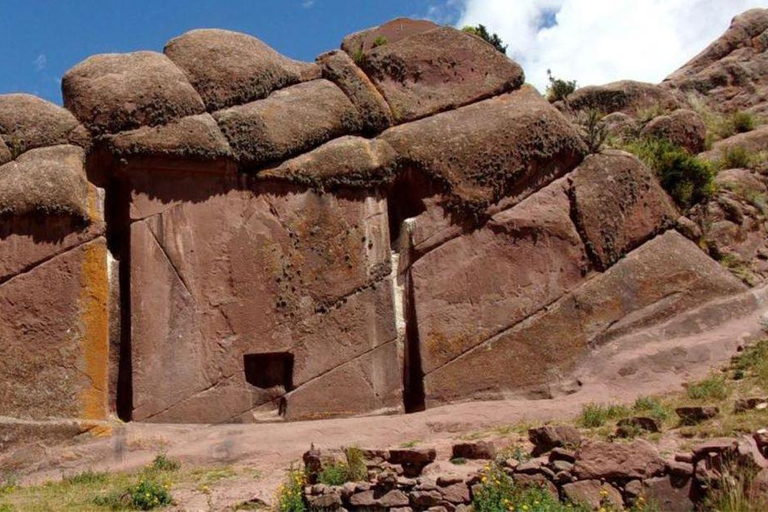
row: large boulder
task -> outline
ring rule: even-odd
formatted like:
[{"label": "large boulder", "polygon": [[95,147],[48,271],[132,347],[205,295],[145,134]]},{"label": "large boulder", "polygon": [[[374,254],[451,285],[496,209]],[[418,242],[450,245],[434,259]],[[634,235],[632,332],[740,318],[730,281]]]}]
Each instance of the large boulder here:
[{"label": "large boulder", "polygon": [[265,98],[273,91],[309,79],[319,78],[320,72],[316,65],[292,60],[280,54],[260,40],[242,33],[216,29],[201,29],[191,31],[171,40],[163,51],[175,64],[185,72],[192,85],[199,93],[208,110],[212,111]]},{"label": "large boulder", "polygon": [[570,177],[571,187],[570,192],[573,202],[573,212],[578,226],[587,240],[589,251],[600,269],[608,268],[626,253],[645,242],[674,221],[677,217],[676,209],[649,169],[633,155],[619,151],[607,151],[601,154],[591,155],[585,159]]},{"label": "large boulder", "polygon": [[438,28],[440,26],[429,20],[416,20],[405,18],[396,18],[380,26],[371,28],[345,36],[341,45],[342,50],[351,56],[361,59],[364,54],[379,45],[384,44],[393,44],[408,37]]},{"label": "large boulder", "polygon": [[524,83],[524,75],[521,67],[480,39],[448,27],[441,27],[376,47],[366,54],[359,64],[376,85],[390,105],[394,121],[400,123],[417,119],[516,89]]},{"label": "large boulder", "polygon": [[646,110],[660,109],[665,110],[674,110],[681,105],[673,93],[666,89],[653,84],[628,80],[624,80],[603,85],[582,87],[578,89],[568,97],[568,104],[570,108],[576,111],[580,110],[593,109],[605,114],[616,112],[621,112],[632,115],[636,115]]},{"label": "large boulder", "polygon": [[107,137],[108,145],[110,152],[117,157],[148,156],[200,158],[209,159],[232,156],[229,145],[214,119],[208,114],[185,117],[160,126],[149,126],[113,135]]},{"label": "large boulder", "polygon": [[384,140],[372,140],[354,136],[344,136],[329,142],[311,151],[287,161],[272,169],[265,170],[259,173],[260,178],[285,180],[319,190],[325,190],[341,188],[354,188],[369,189],[392,182],[396,168],[396,153]]},{"label": "large boulder", "polygon": [[[41,147],[66,144],[77,145],[87,149],[90,143],[90,138],[88,133],[85,129],[70,112],[58,106],[32,95],[24,94],[0,95],[0,137],[11,153],[15,157],[28,150]],[[0,147],[0,164],[4,163],[3,151]]]},{"label": "large boulder", "polygon": [[162,54],[144,51],[126,54],[106,54],[92,56],[69,70],[62,79],[64,106],[94,134],[114,133],[147,125],[160,125],[181,117],[203,113],[205,109],[202,101],[181,70]]},{"label": "large boulder", "polygon": [[321,79],[292,86],[276,92],[266,99],[219,111],[214,115],[241,165],[247,168],[257,167],[291,157],[312,149],[334,138],[359,131],[361,127],[360,114],[344,93],[333,83]]},{"label": "large boulder", "polygon": [[664,80],[662,86],[688,94],[698,94],[709,108],[722,112],[730,112],[747,109],[760,114],[768,114],[768,47],[768,9],[752,9],[735,17],[725,33],[687,63]]},{"label": "large boulder", "polygon": [[401,166],[416,170],[445,187],[451,204],[480,214],[490,205],[507,196],[526,195],[574,168],[582,159],[586,149],[575,128],[533,88],[525,87],[517,91],[461,108],[387,130],[380,137],[395,149]]},{"label": "large boulder", "polygon": [[342,89],[362,115],[363,132],[370,134],[375,134],[389,127],[392,123],[392,113],[389,106],[381,94],[367,76],[346,53],[337,50],[323,54],[316,59],[322,69],[323,77],[333,82]]},{"label": "large boulder", "polygon": [[[745,286],[695,245],[672,230],[653,239],[631,252],[603,274],[593,277],[553,303],[425,374],[424,382],[427,404],[436,404],[468,398],[500,398],[513,395],[533,396],[550,395],[558,383],[552,380],[552,373],[565,377],[589,354],[590,349],[620,336],[660,322],[719,297],[744,291]],[[510,368],[525,368],[525,371],[510,371]]]},{"label": "large boulder", "polygon": [[664,471],[665,465],[656,448],[646,441],[637,439],[631,443],[585,442],[577,452],[573,472],[580,480],[593,479],[599,480],[620,481],[631,479],[644,479],[659,475]]},{"label": "large boulder", "polygon": [[0,373],[2,380],[0,415],[28,419],[67,418],[104,419],[107,414],[107,376],[109,364],[107,295],[108,285],[106,240],[101,237],[55,256],[0,284]]},{"label": "large boulder", "polygon": [[679,109],[667,115],[658,116],[646,124],[641,132],[642,137],[650,138],[665,139],[688,150],[691,154],[696,154],[704,150],[706,137],[706,127],[700,115],[690,109]]},{"label": "large boulder", "polygon": [[85,175],[85,156],[83,148],[74,146],[62,145],[31,150],[23,154],[19,158],[0,167],[0,217],[30,215],[28,214],[65,215],[88,221],[91,217],[91,206],[88,201],[89,193],[89,185]]},{"label": "large boulder", "polygon": [[[495,215],[485,227],[447,242],[416,261],[410,270],[419,335],[422,369],[427,375],[498,333],[517,323],[578,285],[583,279],[589,266],[585,248],[570,217],[570,205],[564,181],[560,180],[525,200],[514,208]],[[475,375],[473,380],[482,381],[479,375]]]}]

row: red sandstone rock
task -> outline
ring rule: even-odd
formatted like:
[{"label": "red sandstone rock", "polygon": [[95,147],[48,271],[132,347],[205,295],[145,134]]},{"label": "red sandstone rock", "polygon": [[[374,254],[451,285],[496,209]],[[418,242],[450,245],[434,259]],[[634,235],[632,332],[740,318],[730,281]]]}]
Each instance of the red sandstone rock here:
[{"label": "red sandstone rock", "polygon": [[0,217],[21,216],[35,213],[49,215],[68,215],[86,221],[92,217],[91,212],[96,208],[95,203],[89,205],[89,186],[85,173],[85,155],[83,149],[75,146],[62,145],[31,150],[21,155],[18,159],[0,167]]},{"label": "red sandstone rock", "polygon": [[643,479],[657,475],[663,472],[665,465],[654,446],[643,440],[636,440],[629,444],[600,442],[588,442],[583,444],[576,454],[576,462],[572,472],[580,479],[596,479],[617,480],[639,478]]},{"label": "red sandstone rock", "polygon": [[362,119],[363,131],[370,134],[375,134],[389,127],[392,123],[392,113],[389,106],[381,94],[367,76],[346,53],[336,50],[321,55],[316,59],[322,69],[323,77],[335,83],[349,98],[360,113]]},{"label": "red sandstone rock", "polygon": [[679,109],[667,115],[658,116],[645,125],[640,136],[667,140],[686,149],[693,154],[703,151],[705,146],[706,127],[700,115],[690,109]]},{"label": "red sandstone rock", "polygon": [[12,159],[12,155],[10,151],[1,137],[0,140],[0,166],[6,163]]},{"label": "red sandstone rock", "polygon": [[717,142],[713,145],[712,149],[698,156],[712,162],[716,162],[722,159],[727,151],[737,148],[741,148],[750,154],[755,154],[764,151],[768,148],[768,124],[751,131],[735,135],[726,139]]},{"label": "red sandstone rock", "polygon": [[[72,144],[88,149],[90,142],[90,136],[85,129],[70,112],[54,104],[28,94],[9,94],[0,96],[0,137],[11,152],[15,157],[28,150],[41,147],[66,144]],[[0,164],[4,163],[3,151],[0,147]]]},{"label": "red sandstone rock", "polygon": [[416,20],[405,18],[398,18],[389,21],[383,25],[351,34],[345,37],[341,45],[342,50],[351,56],[360,58],[374,47],[374,43],[379,44],[393,44],[408,37],[438,28],[440,26],[428,20]]},{"label": "red sandstone rock", "polygon": [[[588,281],[552,304],[427,374],[424,381],[428,403],[434,404],[473,397],[498,398],[514,393],[523,395],[551,385],[550,368],[557,368],[561,374],[567,374],[588,352],[588,347],[598,345],[622,334],[672,317],[676,314],[720,296],[737,293],[745,289],[741,283],[691,242],[675,232],[667,232],[630,253],[605,273]],[[526,367],[526,372],[509,372],[510,368]]]},{"label": "red sandstone rock", "polygon": [[393,119],[397,123],[410,121],[516,89],[524,83],[524,75],[520,66],[483,41],[468,34],[448,27],[440,27],[376,47],[367,53],[360,63],[362,68],[375,84],[391,107]]},{"label": "red sandstone rock", "polygon": [[231,156],[231,151],[227,141],[214,120],[209,114],[204,114],[182,118],[161,126],[145,127],[130,131],[124,132],[108,137],[109,148],[112,154],[121,157],[144,156],[189,157],[195,157],[208,159]]},{"label": "red sandstone rock", "polygon": [[200,29],[188,32],[169,41],[164,50],[165,55],[186,73],[192,85],[199,93],[208,110],[212,111],[261,99],[269,95],[272,91],[310,79],[318,78],[320,73],[316,65],[292,60],[280,54],[261,41],[249,35],[221,29]]},{"label": "red sandstone rock", "polygon": [[645,110],[660,108],[667,110],[675,110],[680,104],[674,94],[667,89],[653,84],[627,80],[602,85],[581,87],[568,97],[568,104],[571,109],[575,110],[594,109],[604,114],[609,114],[615,112],[621,112],[632,115],[636,115]]},{"label": "red sandstone rock", "polygon": [[360,128],[360,115],[344,93],[332,83],[326,80],[316,80],[283,89],[272,94],[268,98],[213,113],[241,164],[246,167],[256,167],[297,155],[314,148],[336,137],[357,132]]},{"label": "red sandstone rock", "polygon": [[692,479],[690,477],[684,478],[678,478],[670,476],[647,479],[643,481],[643,490],[642,495],[646,502],[655,504],[661,510],[672,512],[689,512],[694,509],[693,496],[691,486]]},{"label": "red sandstone rock", "polygon": [[205,109],[200,97],[190,84],[184,74],[164,55],[152,52],[138,52],[127,54],[107,54],[92,56],[68,71],[62,79],[64,106],[69,110],[94,134],[114,133],[147,125],[163,124],[181,117],[203,113]]},{"label": "red sandstone rock", "polygon": [[768,92],[766,77],[768,73],[768,37],[765,32],[768,28],[768,9],[753,9],[736,16],[724,34],[691,60],[668,77],[662,85],[689,94],[698,94],[710,108],[723,112],[731,112],[742,109],[748,109],[761,114],[768,112],[768,103],[766,99]]},{"label": "red sandstone rock", "polygon": [[[534,446],[534,455],[542,454],[550,451],[556,448],[576,448],[581,442],[581,435],[576,427],[561,425],[563,426],[554,426],[547,425],[540,427],[532,428],[528,430],[528,438]],[[574,462],[570,454],[566,454],[565,459]],[[563,456],[553,452],[552,456],[556,457]]]},{"label": "red sandstone rock", "polygon": [[481,441],[476,442],[471,442],[454,444],[452,448],[452,458],[477,459],[482,459],[493,460],[496,456],[496,449],[492,442]]},{"label": "red sandstone rock", "polygon": [[626,253],[638,246],[672,223],[678,215],[674,206],[653,175],[635,156],[619,151],[608,151],[586,158],[570,178],[574,212],[577,224],[588,241],[589,248],[601,269],[608,268]]},{"label": "red sandstone rock", "polygon": [[480,212],[503,197],[520,195],[539,188],[572,169],[581,161],[585,148],[574,127],[531,87],[524,87],[518,91],[424,119],[389,129],[380,136],[396,150],[399,161],[404,168],[413,168],[438,183],[445,184],[454,201]]},{"label": "red sandstone rock", "polygon": [[566,484],[561,488],[565,499],[570,503],[585,505],[593,510],[597,510],[604,506],[610,506],[621,511],[623,507],[623,502],[621,494],[616,488],[607,483],[601,483],[600,480],[584,480]]}]

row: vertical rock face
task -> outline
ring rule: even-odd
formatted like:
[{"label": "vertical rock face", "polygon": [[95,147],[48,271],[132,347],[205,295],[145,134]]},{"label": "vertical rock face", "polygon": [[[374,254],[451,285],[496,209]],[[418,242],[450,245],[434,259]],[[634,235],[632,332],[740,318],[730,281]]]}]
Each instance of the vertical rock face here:
[{"label": "vertical rock face", "polygon": [[[327,52],[311,64],[282,56],[252,36],[219,30],[196,30],[170,41],[162,54],[151,52],[94,56],[69,71],[63,79],[65,110],[28,95],[0,96],[0,416],[102,418],[116,409],[123,419],[153,422],[242,422],[309,419],[402,411],[467,399],[552,396],[597,346],[621,340],[708,302],[745,291],[747,287],[671,227],[678,213],[649,170],[630,154],[608,151],[589,157],[577,127],[524,82],[522,68],[479,38],[430,22],[402,19],[346,37],[341,51]],[[664,87],[622,81],[573,94],[569,103],[631,113],[660,104],[677,108],[680,96]],[[762,10],[737,21],[716,55],[748,54],[761,45]],[[645,127],[701,145],[700,133],[687,133],[689,112],[680,111]],[[730,173],[740,184],[750,178]]]}]

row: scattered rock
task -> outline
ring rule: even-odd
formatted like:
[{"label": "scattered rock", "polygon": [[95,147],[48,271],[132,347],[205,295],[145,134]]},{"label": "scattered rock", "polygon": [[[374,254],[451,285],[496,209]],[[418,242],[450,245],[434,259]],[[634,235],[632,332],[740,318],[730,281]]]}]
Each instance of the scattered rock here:
[{"label": "scattered rock", "polygon": [[734,406],[734,412],[741,413],[750,410],[763,410],[768,408],[768,398],[764,397],[752,397],[750,398],[745,398],[737,399]]},{"label": "scattered rock", "polygon": [[646,441],[638,439],[630,443],[585,442],[577,452],[573,473],[581,480],[594,479],[619,480],[645,478],[660,474],[665,470],[665,464],[655,447]]},{"label": "scattered rock", "polygon": [[617,436],[622,437],[634,437],[638,432],[643,431],[652,433],[661,432],[661,422],[654,418],[639,416],[634,417],[626,418],[621,419],[617,424]]},{"label": "scattered rock", "polygon": [[675,412],[684,424],[691,425],[699,423],[716,417],[719,413],[719,408],[712,406],[690,406],[688,407],[680,407],[675,409]]},{"label": "scattered rock", "polygon": [[576,504],[586,505],[594,510],[598,510],[602,506],[609,505],[618,510],[623,509],[623,500],[620,492],[614,486],[594,480],[584,480],[563,485],[562,490],[564,496],[567,500]]},{"label": "scattered rock", "polygon": [[[581,442],[581,435],[577,428],[570,426],[545,426],[528,429],[528,437],[530,441],[534,446],[534,456],[540,455],[556,448],[576,448]],[[566,461],[572,452],[568,451],[558,451],[556,456],[564,456]]]},{"label": "scattered rock", "polygon": [[452,458],[477,459],[484,459],[491,460],[496,458],[496,448],[492,442],[482,441],[475,442],[458,443],[452,446]]}]

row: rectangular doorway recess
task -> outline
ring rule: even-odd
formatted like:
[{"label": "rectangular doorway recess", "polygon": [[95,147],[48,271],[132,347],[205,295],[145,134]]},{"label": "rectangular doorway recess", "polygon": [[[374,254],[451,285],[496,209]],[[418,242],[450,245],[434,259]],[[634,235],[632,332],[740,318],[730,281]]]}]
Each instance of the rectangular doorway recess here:
[{"label": "rectangular doorway recess", "polygon": [[293,354],[283,352],[279,353],[244,354],[244,370],[246,381],[250,384],[261,389],[271,389],[277,387],[282,387],[286,393],[293,389],[293,370],[294,358]]}]

